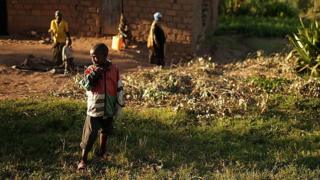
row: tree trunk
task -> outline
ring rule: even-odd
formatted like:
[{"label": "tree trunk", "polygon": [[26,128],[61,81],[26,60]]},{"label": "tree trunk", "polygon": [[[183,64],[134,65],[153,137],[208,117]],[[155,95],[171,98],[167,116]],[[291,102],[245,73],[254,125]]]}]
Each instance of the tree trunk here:
[{"label": "tree trunk", "polygon": [[211,17],[212,23],[211,23],[212,25],[211,27],[213,32],[214,31],[217,29],[218,25],[218,17],[219,11],[218,13],[219,8],[219,4],[220,0],[212,0],[211,3],[212,1],[211,15],[212,19]]}]

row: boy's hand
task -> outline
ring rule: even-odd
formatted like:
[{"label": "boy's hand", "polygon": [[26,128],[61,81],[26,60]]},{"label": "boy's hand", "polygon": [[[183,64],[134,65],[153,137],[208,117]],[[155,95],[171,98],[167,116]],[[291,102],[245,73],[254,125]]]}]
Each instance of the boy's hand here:
[{"label": "boy's hand", "polygon": [[90,90],[97,85],[98,81],[103,78],[103,76],[104,68],[96,66],[91,66],[91,68],[88,68],[86,69],[84,78],[82,79],[80,83],[81,87],[82,87],[87,90]]},{"label": "boy's hand", "polygon": [[96,67],[96,69],[95,69],[90,73],[89,78],[90,83],[93,87],[97,84],[99,80],[103,78],[103,75],[104,69],[100,67]]},{"label": "boy's hand", "polygon": [[95,70],[93,71],[97,74],[101,74],[100,75],[103,73],[104,69],[101,67],[97,66]]}]

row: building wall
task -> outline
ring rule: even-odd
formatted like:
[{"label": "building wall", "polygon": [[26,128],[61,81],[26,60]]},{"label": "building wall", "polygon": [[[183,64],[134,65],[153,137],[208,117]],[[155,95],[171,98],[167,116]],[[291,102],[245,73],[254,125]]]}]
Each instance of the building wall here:
[{"label": "building wall", "polygon": [[143,0],[124,0],[124,12],[132,31],[133,35],[137,41],[146,41],[151,24],[153,20],[153,14],[158,11],[163,14],[163,27],[167,35],[168,43],[180,44],[183,49],[187,48],[196,49],[203,40],[205,32],[211,29],[215,29],[217,19],[213,16],[215,11],[217,11],[218,0]]},{"label": "building wall", "polygon": [[35,30],[44,32],[48,30],[50,25],[50,21],[54,18],[54,12],[59,9],[63,14],[64,18],[69,22],[70,30],[71,34],[77,34],[85,36],[94,36],[98,34],[100,30],[99,26],[100,22],[99,16],[100,4],[100,0],[10,0],[7,1],[8,13],[8,29],[9,33],[13,34],[20,33],[26,33],[31,30]]},{"label": "building wall", "polygon": [[130,26],[132,30],[133,36],[139,41],[146,41],[150,27],[153,20],[153,14],[158,11],[162,13],[163,17],[163,27],[166,33],[169,42],[174,42],[178,43],[187,44],[192,42],[192,30],[193,4],[197,1],[191,0],[133,0],[124,0],[124,12]]},{"label": "building wall", "polygon": [[[218,0],[124,0],[124,13],[131,28],[135,40],[140,41],[146,41],[149,31],[150,26],[153,20],[153,14],[158,11],[163,14],[163,26],[167,36],[168,44],[179,44],[182,50],[196,49],[203,39],[205,32],[209,29],[215,29],[217,19],[213,17],[217,9],[217,4]],[[106,19],[101,11],[109,8],[102,8],[102,3],[107,0],[8,0],[8,29],[10,34],[21,33],[27,33],[31,30],[46,32],[49,28],[50,22],[54,17],[55,10],[59,9],[63,13],[64,17],[69,23],[71,35],[92,36],[97,36],[103,34]],[[109,1],[120,1],[118,0],[108,0]]]}]

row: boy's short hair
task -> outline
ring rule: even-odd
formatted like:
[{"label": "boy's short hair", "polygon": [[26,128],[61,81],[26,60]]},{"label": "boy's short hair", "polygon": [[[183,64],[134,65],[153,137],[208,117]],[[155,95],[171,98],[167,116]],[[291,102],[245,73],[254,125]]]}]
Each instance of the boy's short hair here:
[{"label": "boy's short hair", "polygon": [[55,16],[62,16],[62,13],[58,10],[55,11]]},{"label": "boy's short hair", "polygon": [[108,51],[109,53],[108,47],[103,43],[99,43],[95,45],[91,48],[92,51],[97,53],[107,55],[108,57]]}]

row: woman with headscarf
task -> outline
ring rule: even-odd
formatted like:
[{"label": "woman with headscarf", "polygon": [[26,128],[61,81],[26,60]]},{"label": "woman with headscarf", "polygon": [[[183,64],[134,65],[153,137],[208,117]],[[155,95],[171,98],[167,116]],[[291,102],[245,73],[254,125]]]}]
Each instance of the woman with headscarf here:
[{"label": "woman with headscarf", "polygon": [[164,51],[166,40],[165,34],[161,26],[161,24],[162,16],[160,12],[156,12],[154,15],[154,20],[151,26],[149,34],[147,44],[148,49],[149,47],[149,60],[151,64],[155,64],[161,66],[165,66],[165,61],[164,59],[165,55]]}]

